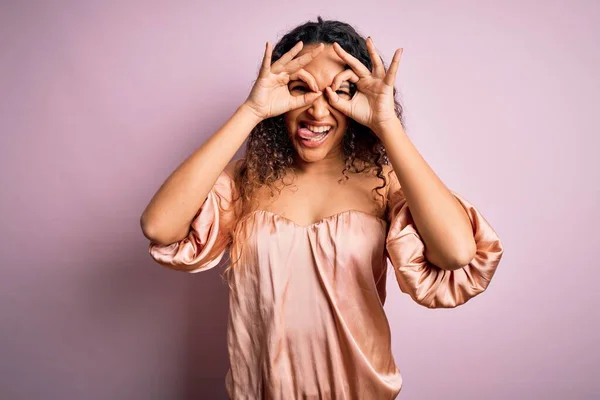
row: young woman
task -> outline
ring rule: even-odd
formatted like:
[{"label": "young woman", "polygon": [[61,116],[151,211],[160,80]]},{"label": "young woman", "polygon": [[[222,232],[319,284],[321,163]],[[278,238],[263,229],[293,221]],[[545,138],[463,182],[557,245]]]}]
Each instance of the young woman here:
[{"label": "young woman", "polygon": [[[228,248],[232,262],[227,269],[230,291],[228,342],[230,366],[225,383],[231,399],[394,399],[401,390],[402,379],[391,352],[391,334],[384,310],[387,258],[391,261],[400,290],[410,295],[417,303],[430,308],[459,306],[486,289],[501,259],[503,247],[495,231],[473,205],[444,185],[410,142],[403,128],[401,106],[395,99],[394,84],[402,50],[398,48],[387,70],[371,39],[363,39],[349,24],[319,19],[304,24],[287,33],[272,50],[267,42],[260,73],[248,97],[225,124],[173,172],[152,199],[141,219],[144,234],[151,240],[149,252],[157,262],[170,268],[191,272],[205,271],[218,265]],[[244,159],[230,161],[247,137]]]}]

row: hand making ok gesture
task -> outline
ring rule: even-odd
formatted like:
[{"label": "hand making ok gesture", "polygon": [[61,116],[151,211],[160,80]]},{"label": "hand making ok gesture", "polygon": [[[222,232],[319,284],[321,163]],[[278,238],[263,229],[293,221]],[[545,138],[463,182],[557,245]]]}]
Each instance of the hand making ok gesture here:
[{"label": "hand making ok gesture", "polygon": [[[335,108],[357,122],[369,128],[376,134],[388,124],[397,119],[394,106],[393,88],[403,48],[396,50],[389,68],[386,73],[383,63],[376,50],[370,36],[367,40],[367,46],[373,66],[372,72],[356,58],[347,52],[337,43],[333,43],[333,48],[339,57],[352,67],[341,72],[335,77],[331,86],[325,89],[330,104]],[[343,81],[350,81],[356,85],[357,91],[350,101],[340,97],[336,93]]]},{"label": "hand making ok gesture", "polygon": [[[272,49],[269,41],[267,43],[259,75],[245,103],[261,119],[265,119],[279,115],[291,110],[305,106],[313,102],[322,95],[313,76],[302,68],[312,61],[324,48],[322,42],[311,51],[295,59],[293,58],[303,49],[303,44],[300,40],[296,45],[271,65]],[[313,91],[300,96],[294,96],[289,92],[288,83],[297,79],[303,80]]]}]

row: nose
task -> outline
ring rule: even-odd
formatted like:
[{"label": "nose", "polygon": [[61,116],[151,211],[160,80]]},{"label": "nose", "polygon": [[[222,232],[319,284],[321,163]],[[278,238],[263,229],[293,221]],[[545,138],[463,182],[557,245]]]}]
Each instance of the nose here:
[{"label": "nose", "polygon": [[330,114],[329,108],[329,104],[325,98],[325,92],[320,96],[309,106],[308,112],[315,120],[319,120],[324,118]]}]

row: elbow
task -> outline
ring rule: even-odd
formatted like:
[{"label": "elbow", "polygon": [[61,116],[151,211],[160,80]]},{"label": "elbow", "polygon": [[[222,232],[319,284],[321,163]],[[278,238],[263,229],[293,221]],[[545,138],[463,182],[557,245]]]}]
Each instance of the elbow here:
[{"label": "elbow", "polygon": [[437,256],[433,254],[425,255],[425,258],[429,263],[442,270],[448,271],[452,271],[460,269],[468,265],[472,261],[472,257],[470,258],[466,256],[464,257],[449,256],[441,257]]},{"label": "elbow", "polygon": [[150,223],[148,216],[144,213],[140,218],[140,225],[143,235],[149,240],[153,241],[156,237],[156,230],[154,229],[154,225]]},{"label": "elbow", "polygon": [[476,255],[477,250],[475,241],[472,241],[460,251],[455,250],[450,254],[441,256],[433,253],[426,257],[430,262],[441,269],[449,271],[457,270],[469,265],[472,262]]},{"label": "elbow", "polygon": [[157,243],[163,245],[165,244],[165,238],[157,234],[157,231],[153,225],[149,224],[146,218],[143,215],[140,219],[140,226],[143,234],[146,238],[152,242]]},{"label": "elbow", "polygon": [[451,271],[458,270],[467,266],[471,263],[475,256],[475,252],[471,253],[464,253],[465,255],[446,260],[435,265],[440,268],[447,271]]},{"label": "elbow", "polygon": [[177,235],[165,234],[165,230],[159,228],[154,224],[150,223],[145,215],[142,215],[140,219],[140,225],[143,235],[150,241],[154,243],[162,246],[166,246],[179,241],[183,239],[187,235]]},{"label": "elbow", "polygon": [[463,251],[458,254],[455,260],[455,269],[463,268],[471,263],[475,257],[477,252],[477,246],[475,240],[472,240],[463,250]]}]

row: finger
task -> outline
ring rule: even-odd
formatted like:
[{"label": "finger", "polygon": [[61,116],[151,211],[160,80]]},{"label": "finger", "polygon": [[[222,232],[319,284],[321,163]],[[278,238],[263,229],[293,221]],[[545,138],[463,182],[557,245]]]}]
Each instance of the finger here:
[{"label": "finger", "polygon": [[312,51],[301,56],[289,62],[285,67],[285,71],[291,73],[303,67],[309,63],[321,53],[324,49],[324,45],[325,44],[321,43]]},{"label": "finger", "polygon": [[395,52],[390,66],[384,79],[384,83],[389,86],[393,86],[395,82],[396,76],[400,61],[403,50],[403,48],[400,48]]},{"label": "finger", "polygon": [[303,107],[312,103],[319,97],[324,93],[320,92],[310,92],[308,93],[307,93],[302,96],[293,96],[290,101],[291,101],[291,105],[292,109]]},{"label": "finger", "polygon": [[379,55],[376,50],[374,43],[371,37],[368,37],[366,42],[368,51],[373,65],[373,74],[375,77],[382,78],[385,76],[385,67]]},{"label": "finger", "polygon": [[350,69],[346,69],[335,76],[331,86],[330,84],[331,88],[334,92],[338,90],[343,82],[348,81],[356,84],[359,80],[359,77]]},{"label": "finger", "polygon": [[282,56],[273,64],[272,68],[275,73],[281,72],[286,64],[290,61],[302,50],[303,46],[303,42],[299,41],[287,52]]},{"label": "finger", "polygon": [[368,68],[357,59],[353,56],[345,51],[337,42],[334,42],[333,47],[338,56],[344,60],[355,72],[360,78],[368,77],[371,73]]},{"label": "finger", "polygon": [[290,75],[290,80],[295,80],[300,79],[307,83],[311,90],[315,92],[319,92],[318,86],[314,77],[304,69],[301,69],[297,71]]},{"label": "finger", "polygon": [[346,115],[349,116],[351,112],[351,101],[343,99],[339,96],[329,86],[325,89],[330,104],[335,108]]},{"label": "finger", "polygon": [[263,78],[269,75],[270,70],[271,66],[271,50],[269,41],[267,41],[263,58],[263,60],[259,74],[259,78]]}]

